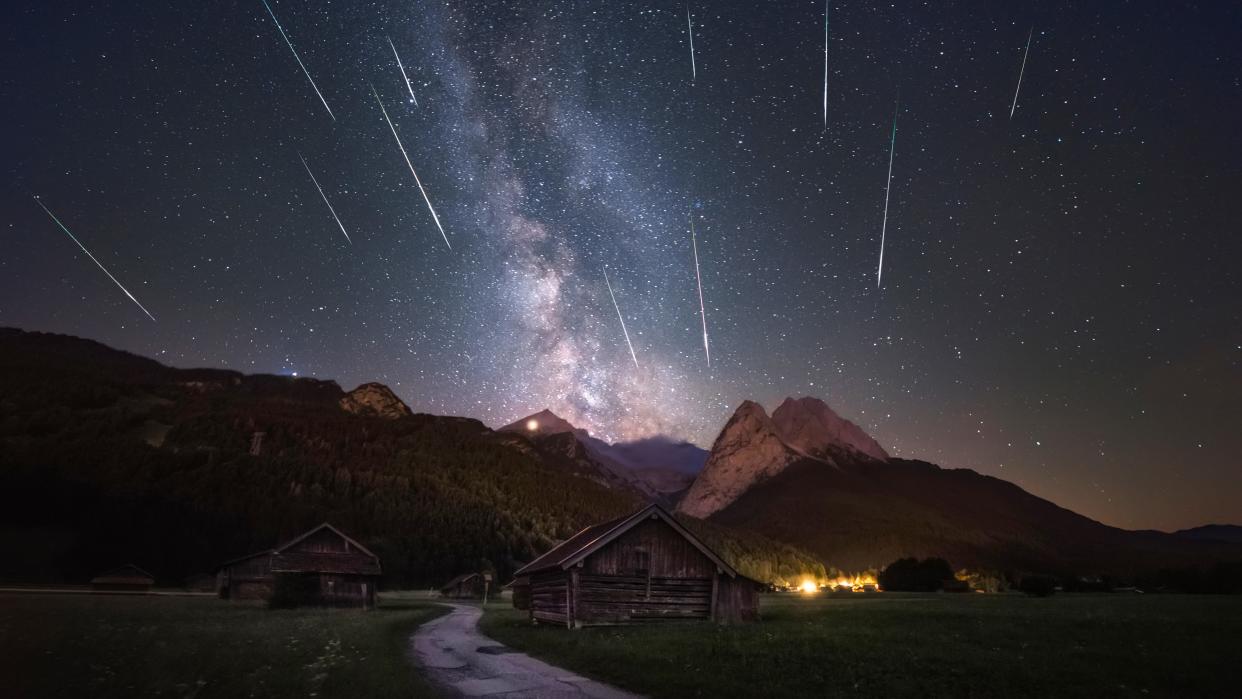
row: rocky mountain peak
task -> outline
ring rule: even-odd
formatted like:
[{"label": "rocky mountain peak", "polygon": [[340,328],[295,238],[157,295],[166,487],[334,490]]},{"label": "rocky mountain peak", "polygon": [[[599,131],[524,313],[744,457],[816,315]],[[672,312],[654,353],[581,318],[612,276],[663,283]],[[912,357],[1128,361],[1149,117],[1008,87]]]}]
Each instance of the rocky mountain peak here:
[{"label": "rocky mountain peak", "polygon": [[581,431],[572,424],[547,409],[538,412],[520,419],[508,425],[501,427],[498,431],[520,433],[530,435],[547,435],[565,433],[572,433],[576,434],[586,431]]},{"label": "rocky mountain peak", "polygon": [[372,382],[363,384],[351,391],[341,398],[339,403],[342,409],[355,414],[375,416],[386,419],[396,419],[412,415],[412,411],[385,385]]},{"label": "rocky mountain peak", "polygon": [[716,439],[703,469],[679,504],[678,509],[692,516],[704,518],[727,506],[752,486],[780,472],[800,455],[782,440],[773,421],[759,404],[748,400],[740,405]]},{"label": "rocky mountain peak", "polygon": [[788,398],[772,413],[772,420],[778,432],[787,444],[810,456],[831,460],[834,450],[852,451],[876,460],[886,461],[890,457],[879,444],[855,424],[841,417],[820,399],[809,397],[797,398]]}]

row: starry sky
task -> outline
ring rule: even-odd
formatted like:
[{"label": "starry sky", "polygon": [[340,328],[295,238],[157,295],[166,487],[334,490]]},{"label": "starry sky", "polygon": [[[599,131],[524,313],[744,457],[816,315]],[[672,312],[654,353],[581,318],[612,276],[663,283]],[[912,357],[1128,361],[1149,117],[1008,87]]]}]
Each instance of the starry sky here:
[{"label": "starry sky", "polygon": [[[1239,329],[1242,198],[1242,5],[1227,3],[834,2],[828,11],[826,124],[824,5],[816,1],[312,2],[166,2],[13,2],[0,9],[6,58],[0,64],[1,325],[85,336],[177,366],[207,366],[388,384],[417,411],[470,415],[495,427],[546,407],[609,441],[665,433],[708,446],[735,407],[749,397],[772,409],[786,395],[818,395],[896,454],[999,476],[1110,525],[1168,529],[1242,518],[1242,333]],[[151,320],[38,206],[43,203],[156,320]],[[689,222],[693,219],[712,362],[706,359]],[[402,152],[403,147],[443,228],[443,237]],[[882,229],[885,239],[882,284],[876,283]]]}]

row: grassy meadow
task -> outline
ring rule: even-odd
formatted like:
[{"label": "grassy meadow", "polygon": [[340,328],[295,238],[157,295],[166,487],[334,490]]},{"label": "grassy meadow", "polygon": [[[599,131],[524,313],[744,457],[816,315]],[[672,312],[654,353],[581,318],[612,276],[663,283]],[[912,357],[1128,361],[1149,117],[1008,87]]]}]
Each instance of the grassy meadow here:
[{"label": "grassy meadow", "polygon": [[764,596],[762,623],[728,627],[703,624],[591,628],[570,632],[560,628],[532,627],[523,612],[490,605],[482,629],[497,641],[573,670],[652,697],[954,696],[958,697],[1234,697],[1242,695],[1242,596],[1060,594],[1044,600],[1017,595],[821,594],[807,597],[795,593]]},{"label": "grassy meadow", "polygon": [[178,697],[183,698],[433,696],[407,657],[408,637],[418,625],[444,611],[424,597],[384,595],[376,611],[312,609],[278,610],[202,597],[94,595],[0,594],[0,671],[6,696],[34,699],[44,697]]}]

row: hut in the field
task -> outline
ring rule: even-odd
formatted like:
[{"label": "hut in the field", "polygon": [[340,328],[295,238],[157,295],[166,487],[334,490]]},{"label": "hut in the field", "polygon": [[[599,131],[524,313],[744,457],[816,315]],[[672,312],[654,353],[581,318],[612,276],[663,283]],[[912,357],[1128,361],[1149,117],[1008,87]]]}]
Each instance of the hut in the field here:
[{"label": "hut in the field", "polygon": [[658,504],[653,503],[630,515],[586,528],[516,572],[515,579],[529,578],[531,620],[576,628],[592,625],[624,624],[671,620],[713,620],[721,623],[758,620],[758,595],[760,584],[739,574]]},{"label": "hut in the field", "polygon": [[483,573],[466,573],[456,577],[440,588],[441,596],[457,599],[483,599],[489,590],[492,575]]},{"label": "hut in the field", "polygon": [[324,523],[294,539],[273,549],[252,554],[223,564],[218,574],[219,596],[231,599],[265,599],[273,606],[300,606],[305,605],[374,607],[376,582],[381,572],[378,557],[359,543],[331,525]]},{"label": "hut in the field", "polygon": [[154,577],[134,564],[127,564],[102,573],[90,581],[92,590],[96,591],[117,592],[149,592],[154,584]]}]

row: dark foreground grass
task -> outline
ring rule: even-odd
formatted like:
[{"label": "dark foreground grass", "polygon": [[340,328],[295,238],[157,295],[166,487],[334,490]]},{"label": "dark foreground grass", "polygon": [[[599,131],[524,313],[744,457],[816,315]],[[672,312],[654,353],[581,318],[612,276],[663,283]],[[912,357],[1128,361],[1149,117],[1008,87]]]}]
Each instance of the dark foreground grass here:
[{"label": "dark foreground grass", "polygon": [[484,631],[498,641],[595,678],[654,697],[950,696],[955,697],[1239,697],[1242,687],[1242,596],[1188,596],[1058,595],[1047,600],[1005,595],[909,595],[859,593],[806,598],[791,594],[764,596],[762,623],[726,628],[710,624],[590,628],[577,631],[530,625],[523,613],[495,606],[484,618]]},{"label": "dark foreground grass", "polygon": [[18,697],[264,697],[413,697],[434,695],[417,676],[407,653],[408,637],[419,624],[438,615],[444,608],[417,599],[388,597],[375,611],[310,609],[272,610],[210,598],[85,595],[2,595],[0,604],[0,695]]}]

